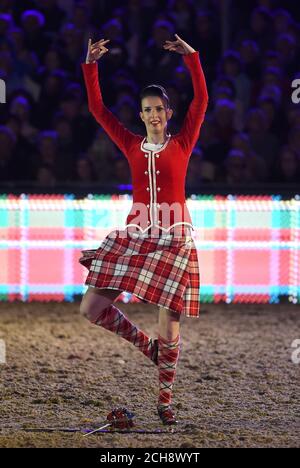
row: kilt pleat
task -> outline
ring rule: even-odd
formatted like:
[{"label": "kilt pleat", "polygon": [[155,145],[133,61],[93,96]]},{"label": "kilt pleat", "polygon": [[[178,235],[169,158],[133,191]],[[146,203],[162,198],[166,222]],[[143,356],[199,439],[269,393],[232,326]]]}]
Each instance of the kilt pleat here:
[{"label": "kilt pleat", "polygon": [[109,233],[102,242],[98,249],[83,250],[79,262],[88,269],[88,273],[85,284],[101,289],[108,288],[126,291],[136,296],[144,302],[153,303],[189,317],[199,317],[200,307],[200,274],[196,248],[193,238],[189,236],[176,237],[171,234],[157,238],[131,235],[126,231],[115,230]]}]

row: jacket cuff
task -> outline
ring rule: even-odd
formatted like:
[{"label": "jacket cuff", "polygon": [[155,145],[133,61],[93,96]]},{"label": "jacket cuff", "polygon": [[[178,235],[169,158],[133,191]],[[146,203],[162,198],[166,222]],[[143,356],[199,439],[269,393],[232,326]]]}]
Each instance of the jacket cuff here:
[{"label": "jacket cuff", "polygon": [[82,70],[83,69],[92,69],[96,67],[97,67],[97,62],[93,63],[86,63],[85,62],[81,63]]},{"label": "jacket cuff", "polygon": [[193,53],[183,55],[183,58],[184,62],[188,64],[191,63],[195,62],[195,60],[197,60],[199,56],[199,51],[194,51],[196,52],[191,52]]}]

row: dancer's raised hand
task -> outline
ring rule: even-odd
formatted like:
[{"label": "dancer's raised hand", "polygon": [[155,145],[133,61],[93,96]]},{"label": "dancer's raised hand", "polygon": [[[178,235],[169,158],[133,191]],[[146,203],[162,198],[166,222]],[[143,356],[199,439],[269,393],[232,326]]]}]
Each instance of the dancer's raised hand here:
[{"label": "dancer's raised hand", "polygon": [[195,52],[195,50],[181,38],[176,34],[175,33],[175,37],[178,39],[174,41],[170,41],[166,40],[164,46],[162,47],[167,50],[176,52],[180,54],[185,55]]},{"label": "dancer's raised hand", "polygon": [[108,38],[107,40],[102,39],[98,41],[93,44],[91,39],[89,39],[88,44],[88,48],[86,58],[86,63],[94,63],[101,58],[104,54],[108,52],[108,49],[104,45],[110,41]]}]

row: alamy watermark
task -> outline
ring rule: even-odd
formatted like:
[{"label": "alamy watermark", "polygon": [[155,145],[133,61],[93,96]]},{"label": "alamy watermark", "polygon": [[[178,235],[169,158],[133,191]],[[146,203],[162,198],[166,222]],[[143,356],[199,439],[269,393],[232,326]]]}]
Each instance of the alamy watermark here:
[{"label": "alamy watermark", "polygon": [[[160,204],[154,203],[150,205],[147,205],[141,202],[134,202],[127,218],[129,222],[126,225],[126,229],[118,229],[111,231],[108,235],[109,238],[117,238],[115,237],[126,238],[128,235],[133,237],[141,235],[148,236],[149,233],[152,238],[158,238],[162,232],[168,237],[171,233],[173,238],[182,239],[182,236],[186,233],[190,236],[189,220],[189,213],[186,205],[178,202],[169,203],[163,202]],[[172,225],[172,233],[169,231]]]},{"label": "alamy watermark", "polygon": [[292,342],[291,347],[296,349],[291,353],[291,359],[294,364],[300,364],[300,339],[296,339]]},{"label": "alamy watermark", "polygon": [[299,104],[300,102],[300,78],[296,79],[295,78],[292,82],[292,87],[294,90],[291,97],[293,103],[295,104]]},{"label": "alamy watermark", "polygon": [[0,103],[6,103],[6,85],[4,80],[0,79]]},{"label": "alamy watermark", "polygon": [[4,340],[0,339],[0,365],[2,364],[6,364],[6,345]]}]

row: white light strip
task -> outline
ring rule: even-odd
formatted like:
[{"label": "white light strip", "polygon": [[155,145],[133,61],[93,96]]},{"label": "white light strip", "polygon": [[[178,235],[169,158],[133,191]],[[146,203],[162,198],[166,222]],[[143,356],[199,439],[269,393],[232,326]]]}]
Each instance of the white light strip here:
[{"label": "white light strip", "polygon": [[291,213],[291,238],[294,245],[292,249],[290,257],[289,280],[290,287],[289,290],[289,299],[294,303],[298,302],[298,290],[300,282],[299,275],[299,256],[300,240],[298,234],[300,223],[300,203],[299,201],[300,197],[296,196],[290,209]]},{"label": "white light strip", "polygon": [[21,194],[20,213],[20,236],[21,238],[19,242],[20,250],[20,289],[21,299],[26,302],[27,297],[26,288],[28,276],[28,253],[27,246],[28,228],[26,224],[26,211],[28,214],[28,200],[26,194]]},{"label": "white light strip", "polygon": [[[64,249],[63,253],[64,255],[64,286],[68,287],[72,285],[74,280],[74,249]],[[66,227],[64,227],[65,242],[70,242],[70,243],[74,242],[74,230]],[[66,199],[68,211],[72,210],[72,205],[73,199]],[[65,295],[70,299],[68,291]],[[71,211],[73,216],[75,216],[75,211]],[[73,221],[72,225],[74,226],[75,224]]]},{"label": "white light strip", "polygon": [[[285,248],[289,249],[292,248],[299,252],[300,250],[300,246],[299,239],[295,239],[294,241],[279,241],[275,240],[265,241],[241,241],[237,240],[219,241],[212,241],[206,240],[200,241],[196,239],[195,242],[197,246],[208,249],[217,249],[215,248],[224,249],[234,247],[238,249],[268,249],[271,247],[277,247],[281,249]],[[94,239],[88,230],[90,240],[42,240],[38,239],[34,240],[25,239],[15,240],[0,240],[0,248],[13,247],[22,247],[26,246],[31,247],[61,247],[65,246],[79,248],[84,246],[88,246],[92,243],[98,246],[105,239]]]},{"label": "white light strip", "polygon": [[[279,256],[280,250],[278,249],[270,249],[270,264],[269,268],[270,274],[270,289],[274,285],[280,285],[280,254]],[[280,242],[280,229],[272,227],[271,230],[271,242]],[[279,200],[273,200],[273,208],[272,213],[273,215],[274,207],[277,213],[275,214],[280,216],[279,205]],[[270,219],[272,220],[272,214]],[[272,245],[274,244],[269,244]]]},{"label": "white light strip", "polygon": [[[246,285],[235,285],[234,290],[236,294],[247,294],[253,296],[261,294],[270,295],[270,289],[269,285],[258,285],[251,283]],[[58,283],[41,284],[39,283],[30,283],[30,293],[36,293],[34,294],[45,293],[65,293],[65,285]],[[19,284],[13,284],[9,285],[4,287],[6,288],[1,288],[0,284],[0,293],[2,289],[11,293],[19,293],[20,289]],[[86,286],[80,282],[81,283],[72,285],[75,294],[79,293],[80,294]],[[216,285],[214,291],[217,294],[224,294],[226,291],[224,286]],[[285,286],[279,286],[280,290],[283,291],[288,288]]]},{"label": "white light strip", "polygon": [[226,303],[232,303],[232,282],[233,274],[232,270],[233,262],[233,250],[232,248],[234,243],[233,238],[232,219],[232,210],[235,208],[233,196],[229,195],[228,194],[227,211],[226,215],[227,238],[227,242],[224,243],[227,247],[226,252],[226,284]]},{"label": "white light strip", "polygon": [[[92,221],[91,207],[93,202],[93,195],[89,194],[85,199],[84,212],[84,236],[86,240],[87,238],[86,242],[77,242],[76,245],[80,245],[82,250],[84,250],[86,245],[89,249],[93,241],[93,229],[90,228]],[[83,283],[85,282],[86,278],[86,272],[85,268],[83,269],[82,270],[82,279]],[[73,245],[75,244],[71,244],[69,245]],[[95,247],[96,248],[99,246]]]}]

